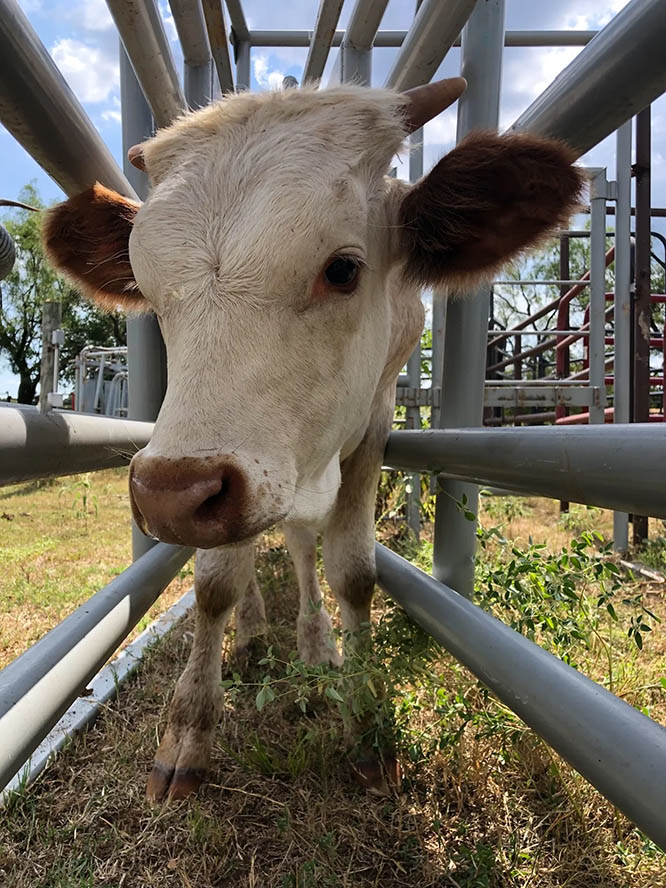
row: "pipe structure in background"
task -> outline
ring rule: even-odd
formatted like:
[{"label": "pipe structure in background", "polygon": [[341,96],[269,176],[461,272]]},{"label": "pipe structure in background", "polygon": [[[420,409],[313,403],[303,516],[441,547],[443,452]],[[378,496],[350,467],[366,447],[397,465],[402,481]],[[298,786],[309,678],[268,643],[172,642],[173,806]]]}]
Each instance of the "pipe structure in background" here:
[{"label": "pipe structure in background", "polygon": [[[508,47],[541,47],[586,46],[599,32],[591,30],[539,31],[535,30],[506,30],[504,45]],[[305,30],[253,30],[248,32],[248,40],[253,47],[309,47],[313,32]],[[401,30],[384,30],[377,31],[372,45],[377,48],[401,47],[409,32]],[[343,43],[345,30],[336,30],[332,40],[332,47],[338,47]],[[453,47],[460,47],[461,41],[459,35],[453,42]]]},{"label": "pipe structure in background", "polygon": [[213,69],[211,52],[201,0],[170,0],[170,6],[184,57],[184,93],[188,106],[192,109],[203,107],[211,101],[213,90]]},{"label": "pipe structure in background", "polygon": [[388,0],[358,0],[353,8],[341,47],[340,54],[340,82],[354,82],[371,86],[371,72],[372,46],[388,2]]}]

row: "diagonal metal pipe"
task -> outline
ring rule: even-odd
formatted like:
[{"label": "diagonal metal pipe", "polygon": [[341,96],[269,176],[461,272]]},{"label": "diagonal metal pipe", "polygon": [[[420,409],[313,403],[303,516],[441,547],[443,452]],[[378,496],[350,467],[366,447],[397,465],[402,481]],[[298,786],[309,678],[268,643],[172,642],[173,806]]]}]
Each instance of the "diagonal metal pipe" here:
[{"label": "diagonal metal pipe", "polygon": [[188,108],[177,74],[162,20],[154,0],[107,0],[108,6],[128,55],[140,86],[151,109],[157,128],[165,127]]},{"label": "diagonal metal pipe", "polygon": [[582,155],[661,95],[666,89],[666,2],[662,0],[631,0],[597,35],[512,125],[511,131],[526,131],[564,140]]},{"label": "diagonal metal pipe", "polygon": [[386,86],[402,91],[421,85],[430,81],[447,53],[459,36],[476,4],[476,0],[453,0],[445,4],[438,0],[424,0],[404,41],[392,68],[386,80]]},{"label": "diagonal metal pipe", "polygon": [[322,75],[330,50],[344,0],[321,0],[314,29],[309,44],[309,49],[302,77],[303,82],[318,80]]},{"label": "diagonal metal pipe", "polygon": [[12,135],[69,196],[74,196],[98,181],[128,197],[136,199],[136,194],[116,163],[112,155],[18,4],[15,0],[0,0],[0,119]]},{"label": "diagonal metal pipe", "polygon": [[220,86],[222,93],[234,91],[234,83],[223,11],[221,0],[202,0],[203,12],[212,54],[214,60]]},{"label": "diagonal metal pipe", "polygon": [[378,583],[419,625],[464,665],[606,797],[658,844],[666,850],[666,729],[562,661],[380,544],[375,544]]}]

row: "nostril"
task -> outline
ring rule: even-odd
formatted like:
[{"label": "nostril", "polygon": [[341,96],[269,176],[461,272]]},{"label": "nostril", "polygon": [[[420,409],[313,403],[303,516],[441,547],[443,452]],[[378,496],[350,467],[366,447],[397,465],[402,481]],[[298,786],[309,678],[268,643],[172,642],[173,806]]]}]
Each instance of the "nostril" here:
[{"label": "nostril", "polygon": [[204,500],[194,513],[195,520],[206,522],[215,521],[222,517],[222,514],[225,509],[231,484],[228,476],[221,478],[219,490]]}]

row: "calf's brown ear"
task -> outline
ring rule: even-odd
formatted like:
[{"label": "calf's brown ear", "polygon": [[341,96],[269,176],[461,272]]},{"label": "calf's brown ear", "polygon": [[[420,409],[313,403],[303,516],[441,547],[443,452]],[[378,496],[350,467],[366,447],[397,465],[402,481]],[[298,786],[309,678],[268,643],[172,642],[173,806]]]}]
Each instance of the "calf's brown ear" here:
[{"label": "calf's brown ear", "polygon": [[44,246],[50,261],[90,298],[107,309],[123,308],[134,311],[146,310],[148,306],[137,286],[129,260],[129,238],[134,220],[140,205],[97,183],[84,192],[48,210],[41,229]]},{"label": "calf's brown ear", "polygon": [[456,289],[464,289],[491,275],[505,262],[523,250],[534,245],[552,229],[565,223],[578,204],[585,179],[583,171],[573,166],[575,153],[565,144],[525,134],[499,135],[482,132],[472,134],[441,159],[426,177],[409,190],[400,207],[401,252],[407,277],[415,282],[434,285],[446,284]]}]

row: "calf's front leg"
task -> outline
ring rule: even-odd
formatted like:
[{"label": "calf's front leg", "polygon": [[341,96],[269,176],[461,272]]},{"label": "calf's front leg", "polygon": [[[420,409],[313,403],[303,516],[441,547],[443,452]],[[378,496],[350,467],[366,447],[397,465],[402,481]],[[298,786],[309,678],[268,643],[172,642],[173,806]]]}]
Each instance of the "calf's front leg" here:
[{"label": "calf's front leg", "polygon": [[[345,640],[345,655],[349,660],[353,671],[362,666],[363,656],[371,650],[370,613],[376,577],[374,548],[375,544],[374,508],[385,443],[390,430],[393,411],[393,400],[389,393],[376,405],[366,435],[358,447],[341,465],[341,484],[334,511],[324,532],[323,551],[326,578],[339,603]],[[375,712],[367,712],[351,726],[351,733],[356,745],[354,771],[358,782],[374,794],[387,795],[390,784],[399,785],[400,769],[390,738],[383,738],[380,753],[374,746],[370,735],[375,723]],[[347,694],[366,693],[357,680],[348,682]]]},{"label": "calf's front leg", "polygon": [[221,648],[225,626],[236,603],[246,593],[254,594],[256,583],[254,576],[254,544],[250,543],[242,546],[204,550],[198,550],[195,569],[195,588],[196,602],[194,638],[189,660],[178,682],[169,710],[167,727],[158,749],[147,785],[147,795],[150,800],[180,799],[197,790],[204,778],[209,765],[213,733],[221,714],[223,692],[221,688]]}]

